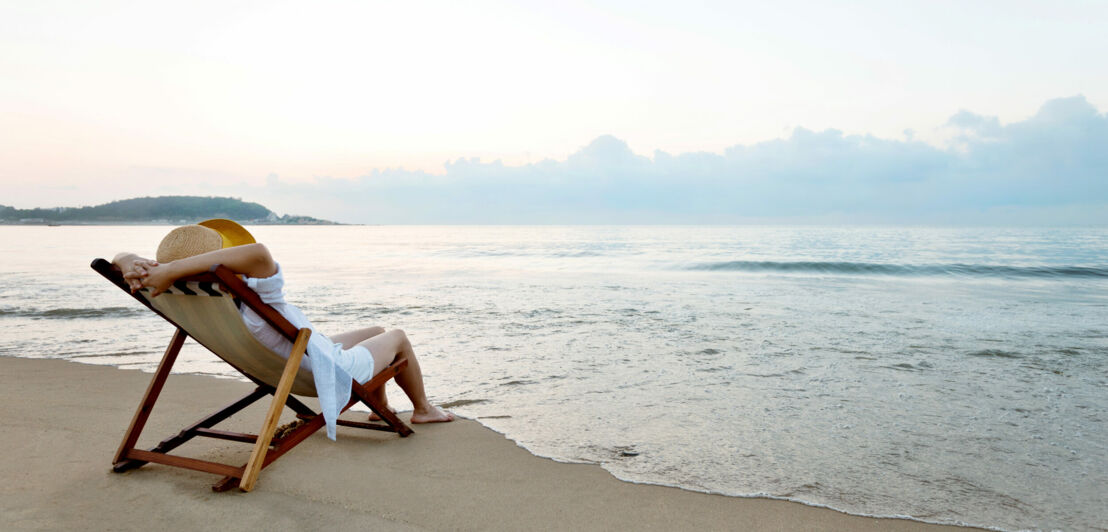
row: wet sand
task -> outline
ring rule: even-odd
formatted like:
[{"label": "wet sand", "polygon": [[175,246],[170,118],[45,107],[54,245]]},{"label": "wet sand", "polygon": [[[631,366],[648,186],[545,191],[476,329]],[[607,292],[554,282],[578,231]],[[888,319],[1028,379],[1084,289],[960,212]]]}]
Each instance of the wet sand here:
[{"label": "wet sand", "polygon": [[[657,529],[662,530],[924,530],[957,529],[904,520],[860,517],[786,501],[719,496],[619,481],[598,466],[560,463],[534,456],[507,439],[473,421],[415,426],[416,434],[404,440],[393,434],[339,427],[338,442],[327,440],[321,430],[263,471],[254,492],[211,492],[214,475],[151,464],[123,474],[111,473],[110,461],[151,377],[149,373],[61,361],[0,357],[0,393],[5,394],[0,445],[4,450],[0,475],[6,480],[0,488],[0,528],[7,530],[208,530],[216,527],[233,529],[430,530],[536,529],[585,530]],[[172,375],[139,442],[144,449],[253,389],[248,383],[192,375]],[[251,447],[246,444],[198,438],[176,451],[191,457],[245,463]],[[262,401],[217,427],[255,433],[265,413]]]}]

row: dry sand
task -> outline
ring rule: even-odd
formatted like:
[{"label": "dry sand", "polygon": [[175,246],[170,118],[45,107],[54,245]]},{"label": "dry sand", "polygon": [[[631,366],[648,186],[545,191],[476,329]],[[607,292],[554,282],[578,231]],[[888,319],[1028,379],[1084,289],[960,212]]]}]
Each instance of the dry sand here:
[{"label": "dry sand", "polygon": [[[415,426],[416,434],[403,440],[392,434],[340,427],[338,442],[327,440],[321,430],[263,471],[254,492],[211,492],[216,476],[153,464],[122,474],[111,473],[109,464],[151,374],[61,361],[0,357],[0,389],[4,395],[0,511],[0,530],[206,530],[210,529],[347,530],[515,530],[519,529],[602,530],[935,530],[946,528],[906,520],[865,518],[784,501],[726,497],[619,481],[598,466],[559,463],[531,455],[502,436],[466,419],[447,424]],[[201,376],[171,375],[139,445],[146,448],[252,389],[250,384]],[[242,464],[249,455],[249,444],[206,440],[179,448],[181,454]],[[255,433],[265,412],[259,403],[219,427]]]}]

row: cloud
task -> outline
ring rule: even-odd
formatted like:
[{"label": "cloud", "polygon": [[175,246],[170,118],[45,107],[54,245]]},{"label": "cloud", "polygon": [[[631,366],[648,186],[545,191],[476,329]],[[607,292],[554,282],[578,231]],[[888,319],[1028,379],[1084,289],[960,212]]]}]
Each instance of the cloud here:
[{"label": "cloud", "polygon": [[838,130],[812,131],[798,127],[786,138],[749,145],[735,145],[719,153],[699,152],[676,154],[656,151],[649,157],[634,153],[625,141],[609,135],[600,136],[564,159],[514,166],[467,157],[446,163],[442,175],[396,169],[376,169],[357,179],[318,178],[313,183],[287,183],[272,175],[265,188],[235,192],[279,210],[359,223],[747,223],[1021,223],[1108,224],[1108,118],[1081,96],[1047,101],[1033,117],[1009,124],[964,110],[955,114],[943,125],[958,131],[949,147],[931,146],[906,133],[903,139],[884,139],[866,135],[847,135]]},{"label": "cloud", "polygon": [[961,130],[967,141],[970,137],[979,138],[994,138],[999,136],[1002,130],[999,120],[995,117],[988,117],[975,114],[966,110],[961,110],[948,120],[946,125]]}]

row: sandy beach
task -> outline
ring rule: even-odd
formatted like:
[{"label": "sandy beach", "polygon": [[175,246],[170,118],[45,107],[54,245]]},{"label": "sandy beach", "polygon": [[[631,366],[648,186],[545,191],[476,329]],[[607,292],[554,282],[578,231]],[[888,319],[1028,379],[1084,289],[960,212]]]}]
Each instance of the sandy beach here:
[{"label": "sandy beach", "polygon": [[[213,527],[352,530],[383,529],[477,530],[489,529],[928,530],[946,528],[906,520],[865,518],[784,501],[736,498],[620,482],[598,466],[560,463],[534,456],[474,421],[418,427],[415,436],[403,440],[390,434],[341,428],[336,443],[318,433],[264,471],[254,492],[211,492],[215,476],[152,464],[120,475],[110,472],[110,460],[151,374],[62,361],[0,357],[0,388],[5,395],[2,475],[5,479],[0,505],[5,530],[151,530],[156,529],[199,530]],[[193,375],[175,375],[170,378],[140,444],[147,446],[250,390],[246,383]],[[191,456],[245,462],[247,445],[225,442],[202,442],[181,448]],[[225,423],[228,428],[253,431],[263,412],[256,406]]]}]

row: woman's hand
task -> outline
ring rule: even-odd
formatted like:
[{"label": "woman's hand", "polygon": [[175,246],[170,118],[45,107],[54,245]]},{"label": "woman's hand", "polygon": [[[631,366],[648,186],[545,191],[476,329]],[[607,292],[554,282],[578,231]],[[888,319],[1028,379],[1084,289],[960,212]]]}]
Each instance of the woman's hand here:
[{"label": "woman's hand", "polygon": [[147,274],[147,270],[159,264],[157,261],[143,258],[138,258],[132,264],[132,271],[143,277]]},{"label": "woman's hand", "polygon": [[130,290],[132,294],[142,288],[142,279],[144,276],[132,271],[123,274],[123,278],[127,283]]},{"label": "woman's hand", "polygon": [[171,266],[175,263],[171,263],[163,265],[155,263],[152,265],[147,265],[143,268],[145,273],[141,278],[137,277],[140,283],[140,287],[147,287],[152,288],[151,297],[155,297],[159,295],[169,288],[175,280],[181,276],[173,272]]},{"label": "woman's hand", "polygon": [[127,281],[132,293],[143,287],[142,281],[149,275],[149,270],[154,267],[158,266],[157,261],[139,258],[131,263],[131,267],[129,272],[124,273],[124,279]]},{"label": "woman's hand", "polygon": [[157,261],[144,258],[134,254],[125,252],[117,255],[112,261],[120,270],[132,293],[143,287],[142,281],[148,274],[150,268],[158,265]]}]

